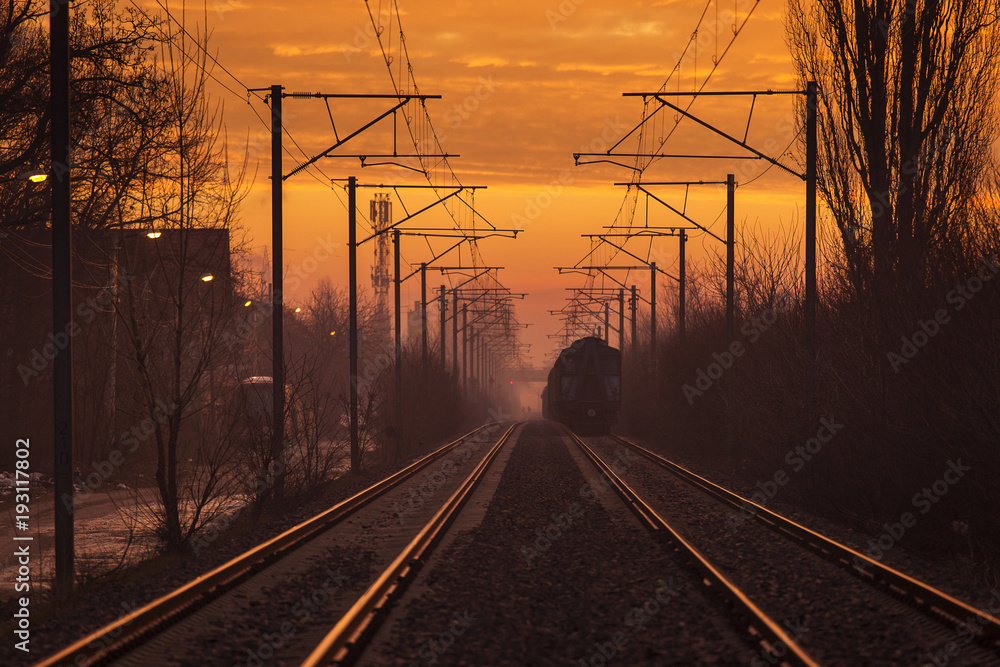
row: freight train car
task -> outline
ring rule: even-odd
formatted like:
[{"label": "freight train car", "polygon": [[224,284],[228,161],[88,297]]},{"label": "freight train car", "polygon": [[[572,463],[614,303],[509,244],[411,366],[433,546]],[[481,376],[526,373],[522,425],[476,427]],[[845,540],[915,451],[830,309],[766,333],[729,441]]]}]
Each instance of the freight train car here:
[{"label": "freight train car", "polygon": [[542,394],[543,414],[545,418],[560,422],[581,434],[607,434],[616,422],[621,398],[621,352],[599,338],[587,337],[576,341],[560,353],[548,376],[547,384]]}]

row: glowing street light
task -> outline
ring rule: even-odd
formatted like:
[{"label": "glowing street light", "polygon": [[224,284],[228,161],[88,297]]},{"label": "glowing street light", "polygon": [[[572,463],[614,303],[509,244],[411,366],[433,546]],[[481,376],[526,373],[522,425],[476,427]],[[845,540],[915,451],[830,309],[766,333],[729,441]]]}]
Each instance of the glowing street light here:
[{"label": "glowing street light", "polygon": [[148,232],[147,232],[146,236],[151,239],[155,239],[159,238],[162,234],[162,232],[157,230],[152,230]]},{"label": "glowing street light", "polygon": [[214,279],[214,275],[210,273],[206,273],[201,276],[200,280],[204,282],[210,282]]},{"label": "glowing street light", "polygon": [[46,181],[48,177],[47,172],[39,169],[26,172],[19,175],[18,178],[22,180],[27,180],[36,183],[40,183]]},{"label": "glowing street light", "polygon": [[249,307],[252,305],[252,301],[251,300],[247,300],[244,304],[244,307]]}]

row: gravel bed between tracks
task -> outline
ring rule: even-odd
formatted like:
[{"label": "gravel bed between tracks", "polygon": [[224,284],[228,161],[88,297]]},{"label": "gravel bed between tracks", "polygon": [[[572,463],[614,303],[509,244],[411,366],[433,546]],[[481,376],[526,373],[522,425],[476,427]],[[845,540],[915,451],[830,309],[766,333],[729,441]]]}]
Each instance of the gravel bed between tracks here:
[{"label": "gravel bed between tracks", "polygon": [[[987,576],[967,558],[961,557],[952,558],[931,556],[910,551],[903,544],[894,543],[891,549],[874,551],[880,562],[931,585],[979,609],[1000,609],[1000,586],[983,584]],[[765,507],[862,553],[867,553],[880,538],[886,539],[881,531],[869,532],[853,527],[849,517],[839,521],[803,508],[782,498],[780,488],[775,496],[762,503]],[[720,470],[690,458],[673,456],[666,447],[660,447],[636,438],[628,439],[668,458],[676,463],[746,498],[758,490],[758,483],[767,483],[767,478],[756,479],[730,470]]]},{"label": "gravel bed between tracks", "polygon": [[435,448],[429,447],[411,460],[374,468],[343,480],[332,489],[298,505],[289,507],[286,512],[231,539],[220,539],[207,546],[196,556],[191,556],[145,574],[140,567],[130,576],[100,584],[89,589],[70,605],[48,613],[38,604],[32,607],[33,619],[31,630],[30,654],[15,650],[13,634],[5,634],[0,647],[0,665],[29,665],[49,655],[59,648],[68,644],[171,591],[263,542],[304,521],[399,470]]},{"label": "gravel bed between tracks", "polygon": [[[607,438],[589,438],[589,444],[606,460],[624,456],[629,463],[622,477],[752,599],[787,630],[821,664],[850,665],[858,664],[919,665],[932,662],[932,655],[945,659],[948,665],[985,665],[992,657],[978,646],[963,642],[958,634],[933,622],[902,603],[750,519],[745,521],[735,512],[637,454],[628,453]],[[957,655],[945,654],[948,642],[956,642]]]},{"label": "gravel bed between tracks", "polygon": [[476,528],[462,532],[432,560],[419,595],[408,596],[377,658],[362,656],[362,664],[513,665],[693,664],[744,664],[753,658],[753,650],[739,639],[717,602],[707,599],[687,569],[681,569],[624,508],[623,504],[610,490],[598,501],[584,489],[597,472],[588,468],[586,480],[567,448],[567,441],[553,425],[534,421],[524,427],[482,521]]}]

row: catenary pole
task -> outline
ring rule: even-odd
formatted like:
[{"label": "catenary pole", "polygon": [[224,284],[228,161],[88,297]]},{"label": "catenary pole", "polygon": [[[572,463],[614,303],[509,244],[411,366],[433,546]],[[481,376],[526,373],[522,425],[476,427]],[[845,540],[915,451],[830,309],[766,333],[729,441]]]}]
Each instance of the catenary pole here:
[{"label": "catenary pole", "polygon": [[348,180],[348,197],[349,217],[348,221],[349,275],[349,354],[350,376],[350,431],[351,465],[352,472],[361,472],[358,412],[358,311],[357,278],[357,178],[351,175]]}]

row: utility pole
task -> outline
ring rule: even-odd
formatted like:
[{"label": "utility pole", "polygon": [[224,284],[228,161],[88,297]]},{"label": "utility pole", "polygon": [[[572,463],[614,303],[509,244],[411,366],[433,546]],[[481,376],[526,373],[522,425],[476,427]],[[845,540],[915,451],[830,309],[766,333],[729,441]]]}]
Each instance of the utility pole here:
[{"label": "utility pole", "polygon": [[814,80],[807,83],[806,99],[806,179],[805,268],[805,300],[806,350],[812,368],[817,351],[816,324],[816,303],[817,297],[816,220],[817,162],[817,121],[818,85]]},{"label": "utility pole", "polygon": [[[726,242],[727,252],[726,275],[726,342],[727,348],[733,343],[735,336],[734,273],[735,253],[735,212],[734,208],[735,188],[734,174],[727,174],[727,223]],[[727,433],[727,446],[730,452],[735,454],[734,422],[733,417],[733,399],[736,368],[734,368],[725,382],[726,406],[725,414]]]},{"label": "utility pole", "polygon": [[52,182],[52,283],[53,341],[65,341],[65,345],[55,344],[53,370],[53,442],[55,486],[54,490],[55,510],[54,522],[55,538],[55,591],[57,597],[64,600],[70,597],[73,588],[74,570],[73,461],[73,369],[72,338],[68,335],[72,325],[72,286],[70,122],[70,82],[69,1],[65,0],[50,0],[50,75],[52,126],[50,147],[51,163],[48,174]]},{"label": "utility pole", "polygon": [[654,361],[654,367],[655,365],[657,340],[657,319],[656,314],[657,310],[656,287],[656,262],[650,262],[651,286],[651,293],[650,297],[651,309],[651,356]]},{"label": "utility pole", "polygon": [[457,382],[458,376],[458,348],[457,343],[458,321],[458,293],[457,289],[452,289],[452,301],[453,305],[452,310],[452,347],[453,351],[452,358],[452,375]]},{"label": "utility pole", "polygon": [[483,337],[482,330],[474,329],[473,338],[473,369],[475,381],[475,386],[477,393],[482,394],[483,390],[483,365],[482,367]]},{"label": "utility pole", "polygon": [[610,313],[609,302],[605,300],[604,307],[604,341],[610,345],[609,330],[609,323]]},{"label": "utility pole", "polygon": [[679,234],[679,278],[678,329],[680,345],[684,346],[686,337],[686,308],[685,304],[686,296],[686,279],[685,258],[686,232],[680,229]]},{"label": "utility pole", "polygon": [[441,363],[442,373],[447,373],[446,342],[446,318],[447,304],[445,296],[445,286],[442,283],[439,294],[440,302],[440,339],[439,339],[441,355]]},{"label": "utility pole", "polygon": [[402,391],[402,356],[401,333],[401,278],[400,265],[401,241],[399,229],[393,229],[394,262],[394,361],[395,383],[395,419],[397,444],[397,456],[400,452],[403,438],[402,427],[403,422]]},{"label": "utility pole", "polygon": [[620,351],[624,352],[624,288],[619,288],[618,303],[619,301],[619,325],[618,329],[619,337],[619,345]]},{"label": "utility pole", "polygon": [[735,182],[733,174],[727,174],[727,230],[726,241],[727,251],[726,274],[726,335],[727,345],[732,343],[735,335],[734,324],[735,319],[734,288],[735,234],[735,213],[734,209],[735,191]]},{"label": "utility pole", "polygon": [[468,340],[469,338],[467,324],[467,304],[463,303],[462,310],[462,319],[463,323],[462,332],[462,380],[463,394],[468,398],[468,379],[469,375],[468,366]]},{"label": "utility pole", "polygon": [[351,467],[352,471],[361,471],[358,413],[358,382],[357,378],[358,360],[358,345],[357,276],[357,206],[356,202],[357,186],[356,177],[352,176],[348,179],[349,233],[349,327],[350,399],[350,429]]},{"label": "utility pole", "polygon": [[469,333],[469,382],[473,392],[477,392],[476,361],[476,332],[474,330]]},{"label": "utility pole", "polygon": [[631,308],[631,326],[630,349],[630,354],[634,352],[636,348],[637,324],[637,289],[636,285],[631,285],[631,292],[630,304]]},{"label": "utility pole", "polygon": [[281,498],[283,491],[284,466],[283,461],[284,450],[285,376],[283,353],[283,223],[282,190],[283,181],[282,162],[282,85],[272,85],[270,95],[271,104],[272,172],[272,367],[272,428],[271,459],[274,463],[275,471],[273,492],[275,498]]},{"label": "utility pole", "polygon": [[421,339],[422,343],[421,350],[421,355],[423,367],[426,367],[428,359],[427,332],[427,322],[426,269],[426,263],[421,263],[420,268],[421,290],[420,312],[421,318]]}]

